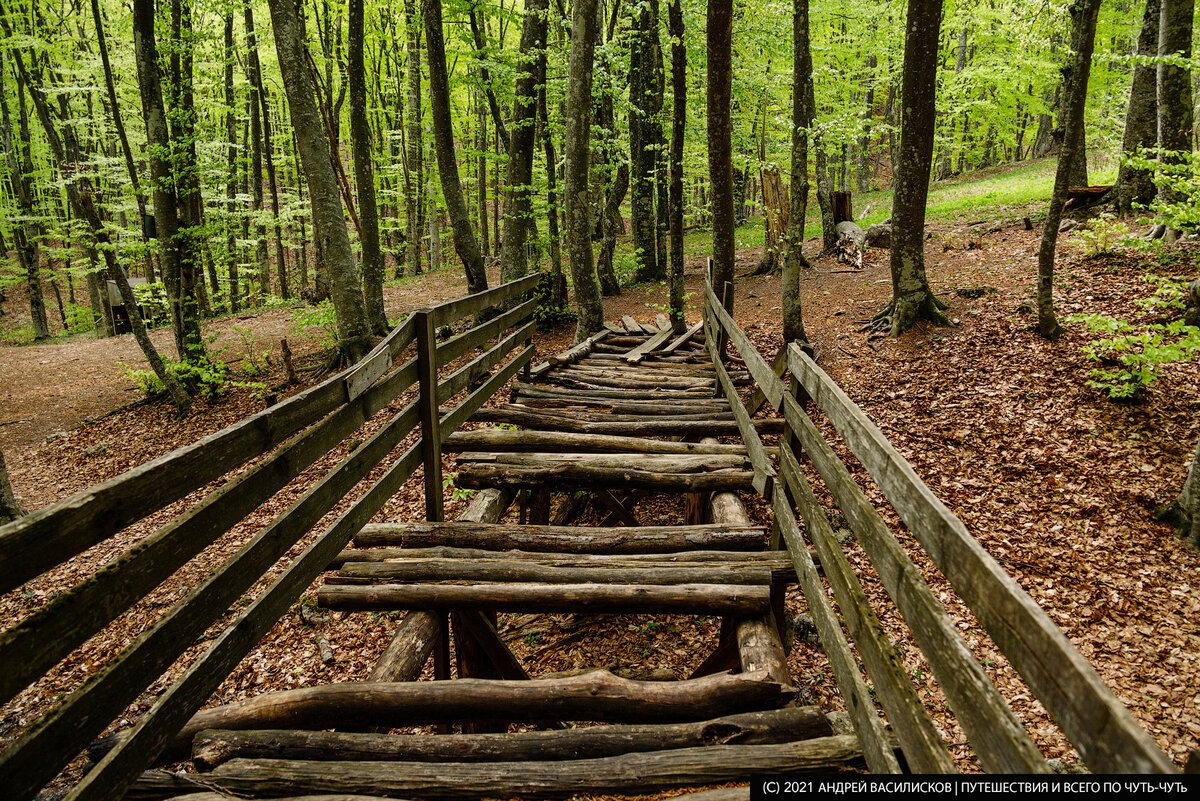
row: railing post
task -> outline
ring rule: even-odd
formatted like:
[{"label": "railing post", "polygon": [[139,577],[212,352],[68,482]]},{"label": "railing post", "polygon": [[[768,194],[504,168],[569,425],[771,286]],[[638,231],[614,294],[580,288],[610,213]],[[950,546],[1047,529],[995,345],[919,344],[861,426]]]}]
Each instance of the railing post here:
[{"label": "railing post", "polygon": [[421,428],[424,471],[426,520],[438,522],[443,520],[443,498],[439,401],[437,396],[438,368],[436,354],[436,339],[433,316],[430,308],[413,312],[417,347],[417,363],[419,387],[418,409]]}]

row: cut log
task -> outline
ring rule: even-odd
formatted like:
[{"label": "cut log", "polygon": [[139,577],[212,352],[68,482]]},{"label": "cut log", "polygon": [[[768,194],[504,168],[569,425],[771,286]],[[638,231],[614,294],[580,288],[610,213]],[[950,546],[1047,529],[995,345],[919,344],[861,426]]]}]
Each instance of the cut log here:
[{"label": "cut log", "polygon": [[748,466],[748,457],[736,454],[650,454],[628,453],[606,454],[558,452],[525,452],[521,453],[474,451],[465,451],[457,457],[458,464],[507,464],[525,466],[547,466],[563,463],[570,463],[581,468],[625,468],[665,473],[678,473],[701,472],[722,469],[740,469]]},{"label": "cut log", "polygon": [[510,488],[548,486],[576,489],[613,488],[642,488],[663,492],[730,491],[753,489],[754,471],[722,469],[701,473],[655,472],[644,469],[632,469],[593,467],[583,464],[564,463],[548,466],[522,466],[518,465],[469,463],[461,466],[456,481],[458,486],[467,488],[504,487]]},{"label": "cut log", "polygon": [[799,741],[833,735],[832,727],[817,706],[800,706],[737,714],[706,721],[671,724],[615,724],[554,731],[539,731],[504,734],[467,734],[451,737],[432,735],[385,735],[277,730],[212,730],[200,732],[193,741],[192,758],[197,768],[206,772],[233,758],[339,761],[405,760],[423,762],[548,761],[593,758],[632,753],[724,744],[750,745]]},{"label": "cut log", "polygon": [[462,720],[481,720],[519,722],[551,719],[637,723],[694,721],[785,706],[794,696],[794,691],[769,681],[763,673],[720,675],[679,682],[643,682],[621,679],[604,670],[562,679],[521,681],[473,679],[446,681],[387,683],[343,683],[271,693],[199,712],[181,729],[160,757],[160,763],[187,758],[195,734],[206,729],[329,729],[358,730],[380,727],[418,726]]},{"label": "cut log", "polygon": [[[471,419],[475,421],[492,422],[523,426],[532,429],[630,436],[712,436],[741,435],[735,420],[666,420],[647,417],[637,422],[615,422],[585,421],[545,414],[545,410],[502,408],[480,410]],[[752,420],[755,429],[761,433],[776,434],[782,432],[784,423],[781,417]],[[640,393],[649,398],[656,397],[655,392]]]},{"label": "cut log", "polygon": [[327,578],[327,584],[352,585],[365,583],[464,582],[531,582],[555,584],[641,584],[645,585],[724,584],[769,585],[772,579],[771,568],[764,567],[715,563],[708,565],[692,565],[652,566],[646,563],[633,566],[549,565],[522,560],[492,559],[411,559],[398,562],[350,563],[335,575]]},{"label": "cut log", "polygon": [[862,252],[866,239],[866,232],[853,221],[845,221],[837,224],[836,229],[838,237],[834,250],[839,262],[852,265],[857,269],[862,269]]},{"label": "cut log", "polygon": [[472,419],[482,422],[503,422],[516,416],[524,417],[551,418],[556,421],[611,423],[615,422],[630,423],[651,422],[658,424],[673,422],[702,422],[706,420],[724,421],[733,420],[732,411],[704,411],[680,414],[624,414],[597,412],[592,410],[581,410],[554,408],[538,408],[521,404],[507,404],[500,407],[485,407],[476,412]]},{"label": "cut log", "polygon": [[764,671],[775,681],[786,684],[791,682],[790,672],[787,668],[787,656],[778,632],[770,617],[738,622],[737,630],[738,649],[743,672]]},{"label": "cut log", "polygon": [[407,613],[396,633],[368,676],[367,682],[403,682],[416,680],[437,643],[440,629],[438,614],[432,611],[416,610]]},{"label": "cut log", "polygon": [[618,400],[624,399],[635,400],[651,399],[656,400],[667,399],[676,400],[694,398],[698,400],[712,400],[712,394],[706,392],[670,393],[664,390],[653,389],[631,390],[610,389],[586,391],[555,386],[548,384],[532,384],[518,381],[513,383],[514,391],[520,395],[543,396],[589,397],[601,399]]},{"label": "cut log", "polygon": [[592,336],[578,344],[549,358],[549,363],[556,366],[575,362],[590,352],[597,342],[602,340],[609,335],[609,331],[602,331]]},{"label": "cut log", "polygon": [[738,551],[762,550],[765,543],[765,531],[762,527],[717,525],[637,527],[627,528],[485,525],[455,522],[367,524],[353,540],[358,547],[399,546],[410,548],[447,545],[480,547],[492,550],[512,549],[542,552],[597,554],[638,554],[668,553],[705,548]]},{"label": "cut log", "polygon": [[483,609],[514,612],[564,612],[594,614],[699,614],[751,617],[769,611],[771,599],[769,586],[718,584],[649,585],[549,584],[511,584],[324,585],[317,592],[318,604],[325,608],[343,611],[376,611],[410,609]]},{"label": "cut log", "polygon": [[571,382],[602,387],[610,387],[636,389],[647,389],[660,388],[666,390],[684,391],[704,389],[712,386],[713,382],[712,378],[698,378],[675,377],[668,375],[636,375],[629,373],[618,373],[617,371],[581,370],[570,368],[562,368],[547,374],[546,379],[557,382]]},{"label": "cut log", "polygon": [[630,754],[584,760],[475,763],[344,762],[233,759],[209,774],[213,785],[233,792],[257,795],[333,791],[374,793],[389,796],[408,794],[437,799],[523,796],[538,798],[631,793],[646,794],[673,787],[705,785],[746,779],[755,774],[854,771],[863,767],[862,752],[855,737],[842,735],[784,744],[756,745],[725,745]]}]

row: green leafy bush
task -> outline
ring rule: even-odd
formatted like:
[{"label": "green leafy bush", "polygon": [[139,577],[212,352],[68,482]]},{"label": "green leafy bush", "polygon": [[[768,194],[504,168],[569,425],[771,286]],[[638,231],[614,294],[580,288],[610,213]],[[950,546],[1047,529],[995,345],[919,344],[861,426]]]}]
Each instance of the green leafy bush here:
[{"label": "green leafy bush", "polygon": [[1103,334],[1081,349],[1085,354],[1099,365],[1090,371],[1088,385],[1106,394],[1110,399],[1137,402],[1141,400],[1145,389],[1155,383],[1162,366],[1196,358],[1200,353],[1200,328],[1185,325],[1182,321],[1138,326],[1103,315],[1072,315],[1067,321],[1082,322],[1091,332]]},{"label": "green leafy bush", "polygon": [[1079,235],[1083,243],[1085,255],[1089,256],[1110,255],[1116,252],[1117,247],[1123,245],[1128,247],[1131,234],[1129,226],[1109,213],[1105,213],[1092,220],[1088,228],[1081,231]]},{"label": "green leafy bush", "polygon": [[337,322],[335,310],[331,301],[325,300],[318,305],[298,308],[294,309],[291,316],[291,328],[297,335],[317,340],[322,347],[331,349],[337,346]]}]

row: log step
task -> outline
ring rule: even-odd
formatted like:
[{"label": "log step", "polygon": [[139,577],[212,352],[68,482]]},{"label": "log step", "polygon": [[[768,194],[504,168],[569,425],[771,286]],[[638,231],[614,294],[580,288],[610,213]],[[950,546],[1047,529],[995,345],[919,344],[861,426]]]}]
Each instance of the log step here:
[{"label": "log step", "polygon": [[772,567],[723,563],[656,566],[646,563],[616,566],[548,564],[522,560],[492,559],[408,559],[400,561],[348,563],[338,573],[325,579],[327,584],[354,585],[373,583],[516,582],[522,583],[640,585],[723,584],[740,585],[771,585],[773,578]]},{"label": "log step", "polygon": [[766,530],[760,527],[747,527],[716,524],[687,526],[603,527],[582,527],[468,523],[447,521],[443,522],[387,523],[366,525],[353,540],[357,547],[387,546],[422,547],[445,545],[469,546],[498,550],[512,549],[569,554],[658,554],[700,549],[713,549],[735,551],[755,551],[764,549]]},{"label": "log step", "polygon": [[750,491],[753,487],[754,470],[719,469],[708,472],[658,472],[647,469],[600,467],[564,462],[559,464],[539,465],[468,463],[462,465],[456,480],[457,486],[467,488],[487,488],[491,487],[520,488],[534,487],[584,489],[646,489],[659,492],[686,492]]},{"label": "log step", "polygon": [[664,724],[611,724],[568,729],[498,734],[464,734],[455,736],[370,734],[350,732],[278,730],[210,730],[199,733],[193,742],[192,759],[197,768],[206,772],[234,758],[339,761],[405,760],[419,762],[555,761],[733,743],[747,745],[793,742],[833,735],[828,719],[816,706],[797,706],[731,715],[704,721]]},{"label": "log step", "polygon": [[482,609],[520,613],[549,612],[596,614],[678,614],[752,616],[768,613],[771,607],[770,585],[698,584],[660,585],[638,584],[555,584],[505,583],[501,584],[418,584],[324,585],[317,592],[318,606],[339,611],[389,611],[413,609]]},{"label": "log step", "polygon": [[552,432],[488,428],[482,428],[469,431],[455,431],[443,443],[443,452],[480,451],[496,451],[519,452],[553,449],[576,452],[660,453],[669,454],[743,454],[747,452],[744,445],[705,444],[668,441],[610,435],[591,435],[568,432]]},{"label": "log step", "polygon": [[755,774],[856,771],[863,767],[861,746],[855,736],[839,735],[794,743],[759,745],[721,745],[577,760],[492,762],[486,763],[350,762],[234,759],[205,776],[213,786],[232,792],[258,795],[335,792],[446,799],[492,797],[562,797],[574,795],[644,794],[675,787],[708,785],[748,779]]},{"label": "log step", "polygon": [[771,570],[773,581],[795,580],[795,570],[787,551],[746,552],[702,550],[647,554],[575,554],[506,550],[501,551],[447,546],[436,546],[421,548],[399,548],[391,547],[357,548],[343,550],[330,564],[331,569],[357,563],[403,562],[409,560],[503,560],[561,567],[593,567],[618,569],[654,566],[697,566],[765,567]]},{"label": "log step", "polygon": [[619,453],[606,454],[555,452],[526,452],[520,453],[481,451],[464,451],[457,456],[459,465],[476,464],[511,465],[526,467],[549,467],[562,464],[569,464],[579,470],[622,468],[659,473],[699,473],[727,469],[744,469],[750,466],[748,456],[736,454],[653,454]]}]

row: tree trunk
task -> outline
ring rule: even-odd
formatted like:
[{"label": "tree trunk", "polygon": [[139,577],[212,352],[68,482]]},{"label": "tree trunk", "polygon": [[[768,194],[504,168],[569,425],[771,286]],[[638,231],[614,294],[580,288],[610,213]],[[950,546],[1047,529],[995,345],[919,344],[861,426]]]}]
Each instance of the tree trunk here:
[{"label": "tree trunk", "polygon": [[659,280],[665,276],[666,265],[658,262],[658,230],[656,210],[656,146],[661,138],[661,124],[655,118],[663,103],[656,84],[655,56],[659,51],[657,39],[657,0],[651,0],[631,7],[633,17],[630,46],[630,111],[629,116],[630,138],[630,212],[636,263],[635,280],[640,283]]},{"label": "tree trunk", "polygon": [[547,217],[550,257],[549,290],[548,303],[552,308],[565,310],[567,306],[567,285],[562,263],[561,250],[561,238],[559,224],[559,200],[557,186],[557,161],[551,128],[549,124],[546,85],[547,52],[544,47],[539,56],[538,99],[547,181]]},{"label": "tree trunk", "polygon": [[[1193,116],[1191,74],[1189,69],[1180,63],[1163,63],[1157,66],[1158,131],[1159,145],[1165,151],[1180,154],[1163,156],[1164,165],[1184,165],[1188,163],[1185,153],[1190,154],[1193,148]],[[1159,32],[1158,53],[1159,57],[1174,56],[1186,63],[1191,59],[1194,6],[1194,0],[1162,0]],[[1167,204],[1191,204],[1186,191],[1164,182],[1159,189],[1160,200]],[[1169,166],[1165,168],[1177,175],[1182,175],[1183,166]],[[1170,228],[1176,232],[1180,226],[1172,224]]]},{"label": "tree trunk", "polygon": [[486,290],[488,285],[486,271],[469,215],[459,176],[455,143],[451,115],[449,85],[443,40],[442,5],[441,0],[422,0],[429,68],[430,98],[434,144],[443,194],[452,230],[455,249],[464,266],[469,292],[473,294]]},{"label": "tree trunk", "polygon": [[384,306],[383,290],[384,268],[379,238],[379,218],[376,201],[372,138],[370,126],[367,116],[366,78],[363,62],[363,0],[350,0],[348,8],[348,65],[347,76],[350,104],[350,122],[355,174],[358,193],[358,209],[362,232],[362,247],[361,268],[365,306],[368,323],[373,333],[380,336],[385,335],[389,329]]},{"label": "tree trunk", "polygon": [[567,238],[578,319],[574,342],[581,342],[603,328],[603,303],[592,250],[589,193],[589,171],[592,72],[597,27],[597,0],[576,0],[573,8],[570,47],[564,157],[566,162],[564,199]]},{"label": "tree trunk", "polygon": [[[171,136],[162,92],[155,35],[155,9],[152,0],[137,0],[134,6],[134,45],[147,135],[150,172],[154,182],[153,197],[156,231],[162,246],[162,271],[169,301],[177,352],[181,361],[194,362],[204,359],[203,342],[197,317],[197,306],[194,288],[195,245],[180,219],[180,190],[189,191],[186,181],[178,181],[173,166],[181,158],[180,150],[188,144]],[[134,316],[134,306],[130,310],[130,318]]]},{"label": "tree trunk", "polygon": [[[732,133],[730,116],[732,72],[732,0],[710,0],[707,12],[707,133],[709,157],[709,173],[712,186],[713,241],[712,250],[714,262],[712,280],[714,290],[720,298],[726,283],[732,284],[734,276],[735,241],[734,197],[732,154]],[[731,292],[727,299],[728,309],[732,313],[733,297]]]},{"label": "tree trunk", "polygon": [[686,328],[684,309],[684,240],[683,217],[684,206],[683,183],[683,162],[687,100],[686,71],[687,55],[683,14],[680,0],[668,0],[668,30],[671,42],[672,114],[670,153],[670,178],[668,198],[670,250],[670,313],[673,331],[681,334]]},{"label": "tree trunk", "polygon": [[224,32],[224,94],[226,106],[227,168],[226,201],[227,225],[226,257],[227,261],[229,310],[236,313],[239,307],[239,269],[234,218],[237,210],[236,198],[237,194],[238,156],[236,115],[233,76],[233,67],[237,57],[234,51],[233,12],[232,8],[225,19]]},{"label": "tree trunk", "polygon": [[261,94],[262,79],[257,50],[252,8],[248,4],[244,10],[244,18],[247,53],[247,76],[250,84],[249,109],[250,137],[250,186],[252,198],[252,208],[255,219],[255,250],[260,292],[264,300],[270,295],[270,269],[265,222],[262,218],[264,199],[262,175],[263,171],[262,156],[262,132],[263,128]]},{"label": "tree trunk", "polygon": [[1064,133],[1058,160],[1055,183],[1039,248],[1038,269],[1038,328],[1041,335],[1048,339],[1057,339],[1062,332],[1054,311],[1053,288],[1054,264],[1058,230],[1070,182],[1070,175],[1074,154],[1083,145],[1083,118],[1096,24],[1100,0],[1077,0],[1071,7],[1073,22],[1072,36],[1073,64],[1064,73],[1064,89],[1065,107],[1063,115]]},{"label": "tree trunk", "polygon": [[1190,468],[1178,498],[1169,506],[1157,514],[1158,519],[1173,523],[1177,528],[1177,535],[1184,540],[1191,549],[1200,549],[1200,443],[1198,443]]},{"label": "tree trunk", "polygon": [[424,161],[423,130],[421,120],[422,101],[421,94],[421,23],[418,17],[416,0],[405,0],[405,11],[407,39],[407,72],[408,83],[406,121],[405,195],[408,237],[407,264],[407,274],[412,277],[421,273],[421,242],[423,238],[424,217],[423,194],[424,179],[423,170]]},{"label": "tree trunk", "polygon": [[[1152,64],[1136,63],[1133,68],[1133,76],[1129,95],[1122,146],[1122,156],[1135,155],[1139,147],[1154,147],[1157,141],[1156,67]],[[1131,212],[1134,203],[1148,205],[1155,193],[1152,171],[1143,169],[1136,169],[1122,162],[1114,189],[1116,210],[1122,214]],[[1136,49],[1137,56],[1157,55],[1161,0],[1146,0],[1144,16]]]},{"label": "tree trunk", "polygon": [[9,479],[3,453],[0,451],[0,526],[23,516],[25,512],[15,498]]},{"label": "tree trunk", "polygon": [[929,286],[924,264],[924,229],[927,197],[934,142],[936,79],[941,0],[910,0],[907,17],[902,88],[903,108],[899,166],[896,171],[893,210],[894,235],[891,256],[893,300],[878,320],[894,337],[908,329],[920,318],[939,324],[948,324]]},{"label": "tree trunk", "polygon": [[309,188],[314,231],[331,283],[332,297],[337,319],[339,348],[347,359],[355,362],[369,351],[371,343],[370,329],[345,222],[339,187],[331,158],[328,139],[317,106],[306,57],[304,28],[295,7],[289,0],[271,0],[270,5],[278,59],[289,101],[289,107],[297,144]]},{"label": "tree trunk", "polygon": [[253,32],[253,20],[251,9],[246,7],[246,20],[248,36],[255,44],[251,51],[251,61],[254,66],[253,72],[256,77],[256,82],[253,88],[258,100],[261,117],[262,151],[262,158],[266,168],[269,189],[271,193],[278,280],[280,296],[286,299],[290,297],[290,293],[286,270],[287,264],[282,239],[282,234],[279,211],[279,194],[275,165],[269,102],[269,92],[263,83],[259,63],[256,41]]},{"label": "tree trunk", "polygon": [[10,190],[25,221],[12,227],[13,242],[21,269],[26,277],[31,319],[35,342],[49,338],[49,330],[40,275],[40,228],[34,221],[38,218],[32,181],[33,168],[31,156],[28,112],[25,104],[24,83],[18,73],[17,82],[19,113],[21,157],[19,161],[13,137],[5,86],[0,86],[0,102],[2,106],[4,147],[8,157]]},{"label": "tree trunk", "polygon": [[809,189],[808,170],[808,129],[811,125],[814,112],[812,104],[813,96],[812,60],[809,33],[809,0],[793,0],[793,60],[791,166],[791,181],[787,238],[787,251],[783,256],[782,289],[783,334],[785,342],[808,342],[804,329],[799,288],[800,271],[812,267],[802,253]]},{"label": "tree trunk", "polygon": [[[84,177],[79,181],[66,183],[68,200],[77,216],[86,222],[103,253],[109,278],[116,283],[127,308],[136,309],[136,301],[122,267],[117,263],[113,248],[107,246],[110,241],[109,234],[94,206],[90,179]],[[163,384],[181,417],[189,410],[192,401],[177,378],[167,370],[165,364],[150,340],[140,315],[136,314],[129,315],[133,334],[155,374]],[[48,100],[42,86],[30,81],[23,59],[18,52],[16,59],[18,78],[28,84],[36,112],[44,130],[53,160],[59,164],[65,163],[67,150],[56,128]],[[11,30],[7,22],[0,22],[6,34],[11,36]],[[0,15],[0,21],[7,19]],[[68,127],[68,135],[73,136]]]},{"label": "tree trunk", "polygon": [[523,29],[520,42],[511,133],[508,148],[508,176],[503,229],[503,247],[501,255],[501,282],[513,281],[527,273],[525,248],[531,213],[531,186],[537,110],[537,84],[538,60],[545,49],[547,25],[545,12],[548,7],[548,0],[528,0],[525,6]]}]

